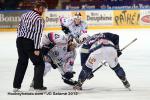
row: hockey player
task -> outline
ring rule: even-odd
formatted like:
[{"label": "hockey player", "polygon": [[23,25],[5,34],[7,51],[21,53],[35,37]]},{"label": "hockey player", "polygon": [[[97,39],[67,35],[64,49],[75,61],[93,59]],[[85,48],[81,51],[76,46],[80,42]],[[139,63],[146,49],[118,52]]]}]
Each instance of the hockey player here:
[{"label": "hockey player", "polygon": [[75,52],[76,44],[74,42],[70,41],[68,41],[68,40],[64,34],[59,34],[51,32],[51,33],[46,34],[42,37],[42,41],[41,44],[43,52],[45,63],[45,70],[44,75],[46,75],[48,71],[49,71],[51,67],[55,69],[58,68],[62,76],[63,81],[68,84],[71,85],[75,85],[76,83],[76,81],[74,81],[71,79],[75,73],[73,70],[73,67],[76,54]]},{"label": "hockey player", "polygon": [[[127,80],[126,75],[123,69],[120,65],[118,61],[118,57],[122,54],[121,53],[119,49],[119,36],[115,34],[110,33],[106,32],[108,33],[100,33],[93,36],[87,39],[83,44],[81,50],[81,63],[82,69],[79,75],[78,82],[74,88],[75,89],[82,90],[82,86],[85,80],[87,79],[91,79],[93,76],[92,72],[93,68],[99,67],[97,66],[103,63],[100,62],[106,61],[106,62],[110,67],[116,74],[123,83],[123,85],[127,88],[131,87],[130,86],[129,82]],[[82,43],[84,41],[82,41],[85,36],[83,37],[81,36],[82,39],[80,39]],[[85,37],[87,38],[87,36]]]},{"label": "hockey player", "polygon": [[81,13],[79,13],[77,12],[73,18],[60,17],[60,21],[62,29],[62,30],[68,37],[70,39],[74,38],[78,43],[78,41],[79,37],[83,34],[87,33],[87,26],[86,21],[85,23],[82,19],[81,21]]}]

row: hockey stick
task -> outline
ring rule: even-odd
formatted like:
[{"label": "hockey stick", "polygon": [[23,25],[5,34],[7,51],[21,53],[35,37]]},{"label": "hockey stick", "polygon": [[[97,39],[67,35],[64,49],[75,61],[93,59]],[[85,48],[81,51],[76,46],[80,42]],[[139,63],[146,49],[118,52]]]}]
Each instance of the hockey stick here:
[{"label": "hockey stick", "polygon": [[103,62],[101,65],[94,70],[93,69],[92,74],[94,73],[104,65],[106,65],[106,62]]},{"label": "hockey stick", "polygon": [[129,43],[120,50],[121,51],[122,51],[127,48],[127,47],[133,43],[138,39],[136,38],[134,39]]},{"label": "hockey stick", "polygon": [[53,62],[58,68],[60,72],[60,73],[64,74],[65,73],[61,66],[59,62],[61,62],[57,60],[52,52],[50,50],[49,54],[51,54],[47,56],[50,57]]},{"label": "hockey stick", "polygon": [[[138,39],[136,38],[134,39],[129,43],[120,50],[121,51],[122,51],[127,48],[127,47],[133,43]],[[92,75],[94,73],[104,65],[107,63],[105,62],[103,63],[98,67],[94,70],[92,71]]]}]

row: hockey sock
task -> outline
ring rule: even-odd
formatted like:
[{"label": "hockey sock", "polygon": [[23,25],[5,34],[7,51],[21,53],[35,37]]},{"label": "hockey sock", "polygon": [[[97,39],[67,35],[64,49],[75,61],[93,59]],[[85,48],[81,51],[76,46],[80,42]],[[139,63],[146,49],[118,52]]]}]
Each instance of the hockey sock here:
[{"label": "hockey sock", "polygon": [[111,68],[114,70],[116,74],[122,81],[126,80],[126,75],[122,67],[121,68],[119,62],[115,68]]},{"label": "hockey sock", "polygon": [[84,65],[82,68],[82,69],[79,75],[79,80],[83,83],[88,77],[92,72],[92,69],[91,69]]}]

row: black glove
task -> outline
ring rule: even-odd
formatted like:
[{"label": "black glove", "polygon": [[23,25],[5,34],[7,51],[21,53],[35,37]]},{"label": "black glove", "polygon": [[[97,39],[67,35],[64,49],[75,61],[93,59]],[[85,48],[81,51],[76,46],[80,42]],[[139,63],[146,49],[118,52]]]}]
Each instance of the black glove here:
[{"label": "black glove", "polygon": [[56,45],[53,43],[51,43],[48,45],[49,49],[51,49]]},{"label": "black glove", "polygon": [[87,79],[91,80],[90,79],[94,77],[94,74],[92,72],[87,78]]},{"label": "black glove", "polygon": [[52,68],[54,69],[58,68],[56,64],[53,63],[53,61],[51,61]]},{"label": "black glove", "polygon": [[67,79],[71,79],[75,73],[76,72],[67,72],[62,76],[65,77]]},{"label": "black glove", "polygon": [[69,28],[62,25],[61,28],[62,26],[62,31],[66,34],[70,33],[70,32]]},{"label": "black glove", "polygon": [[72,85],[73,86],[77,84],[78,82],[71,79],[67,79],[63,77],[62,78],[64,82],[65,83],[69,85]]},{"label": "black glove", "polygon": [[117,50],[117,56],[120,57],[118,56],[122,55],[122,51],[121,50]]},{"label": "black glove", "polygon": [[50,45],[44,45],[41,50],[43,55],[47,55],[48,51],[54,47],[56,45],[53,43],[48,44]]},{"label": "black glove", "polygon": [[47,54],[49,50],[49,48],[44,47],[43,46],[41,50],[43,55],[47,55]]}]

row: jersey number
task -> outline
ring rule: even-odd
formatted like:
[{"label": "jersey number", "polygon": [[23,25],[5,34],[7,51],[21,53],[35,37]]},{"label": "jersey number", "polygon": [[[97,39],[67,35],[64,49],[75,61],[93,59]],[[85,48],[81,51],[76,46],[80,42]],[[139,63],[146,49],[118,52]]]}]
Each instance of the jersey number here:
[{"label": "jersey number", "polygon": [[88,61],[90,64],[93,64],[96,60],[97,59],[93,58],[90,57]]}]

